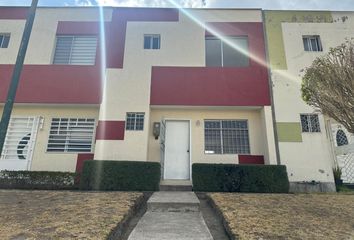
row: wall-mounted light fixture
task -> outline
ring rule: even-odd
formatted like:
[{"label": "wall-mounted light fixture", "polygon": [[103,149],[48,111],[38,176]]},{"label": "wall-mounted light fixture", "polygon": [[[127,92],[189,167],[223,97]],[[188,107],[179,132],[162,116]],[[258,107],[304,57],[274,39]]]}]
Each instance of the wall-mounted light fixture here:
[{"label": "wall-mounted light fixture", "polygon": [[156,141],[159,137],[160,133],[160,122],[154,122],[153,125],[153,134],[155,138]]}]

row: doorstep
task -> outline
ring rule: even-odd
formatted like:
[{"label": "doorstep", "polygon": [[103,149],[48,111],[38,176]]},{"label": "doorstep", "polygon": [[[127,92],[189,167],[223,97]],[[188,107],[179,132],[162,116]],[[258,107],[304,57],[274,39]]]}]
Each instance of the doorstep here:
[{"label": "doorstep", "polygon": [[161,180],[160,185],[160,191],[192,191],[192,182],[189,180]]}]

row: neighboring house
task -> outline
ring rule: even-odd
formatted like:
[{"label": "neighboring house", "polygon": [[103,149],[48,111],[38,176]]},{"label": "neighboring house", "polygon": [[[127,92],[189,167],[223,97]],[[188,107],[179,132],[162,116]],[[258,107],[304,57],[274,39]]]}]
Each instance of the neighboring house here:
[{"label": "neighboring house", "polygon": [[[346,38],[353,38],[354,12],[306,11],[264,11],[267,40],[267,44],[273,87],[273,96],[281,163],[286,165],[290,182],[315,181],[321,182],[320,188],[324,190],[333,187],[333,178],[332,169],[337,162],[332,150],[332,136],[331,121],[305,103],[301,98],[301,78],[306,67],[310,66],[315,58],[328,52],[331,47],[335,47],[344,42]],[[354,165],[354,157],[349,161]],[[354,174],[353,166],[350,171]],[[349,171],[347,166],[345,171]],[[354,183],[353,178],[350,183]]]},{"label": "neighboring house", "polygon": [[[301,69],[309,65],[315,57],[344,41],[344,36],[350,36],[354,17],[353,13],[262,11],[258,9],[184,9],[140,8],[104,8],[102,17],[98,8],[67,8],[38,8],[35,20],[4,150],[0,162],[0,169],[21,170],[72,171],[81,170],[83,159],[156,161],[162,163],[163,179],[182,179],[187,180],[191,178],[191,164],[199,162],[210,163],[273,164],[281,163],[287,166],[292,187],[296,188],[296,182],[320,181],[322,190],[334,190],[332,170],[334,159],[325,119],[300,99]],[[26,18],[26,8],[2,7],[0,13],[0,101],[4,103]],[[274,109],[272,109],[272,95],[269,89],[273,88]],[[270,72],[266,69],[269,53]]]}]

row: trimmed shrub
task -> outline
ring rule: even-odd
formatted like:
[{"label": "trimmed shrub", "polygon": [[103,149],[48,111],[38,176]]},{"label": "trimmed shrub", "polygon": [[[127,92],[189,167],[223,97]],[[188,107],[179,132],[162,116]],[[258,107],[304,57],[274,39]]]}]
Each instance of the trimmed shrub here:
[{"label": "trimmed shrub", "polygon": [[281,165],[247,165],[225,164],[201,164],[197,163],[192,165],[193,191],[212,192],[242,192],[265,193],[287,193],[289,190],[289,182],[285,166]]},{"label": "trimmed shrub", "polygon": [[80,189],[85,190],[106,190],[129,191],[155,191],[159,189],[160,178],[161,174],[161,168],[160,163],[154,162],[123,161],[101,161],[98,160],[94,161],[85,161],[80,182]]},{"label": "trimmed shrub", "polygon": [[74,182],[76,173],[66,172],[60,172],[38,171],[6,171],[0,171],[0,188],[5,189],[31,189],[54,190],[58,190],[73,189],[77,188]]}]

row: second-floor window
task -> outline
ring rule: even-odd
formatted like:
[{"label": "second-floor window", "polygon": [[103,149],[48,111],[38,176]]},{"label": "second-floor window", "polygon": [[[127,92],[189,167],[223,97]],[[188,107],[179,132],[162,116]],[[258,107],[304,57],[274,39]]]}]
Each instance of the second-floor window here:
[{"label": "second-floor window", "polygon": [[206,66],[217,67],[217,66],[228,67],[245,67],[249,65],[248,46],[248,37],[231,37],[227,36],[229,37],[225,37],[225,42],[215,37],[206,37],[205,41],[206,51]]},{"label": "second-floor window", "polygon": [[53,63],[56,64],[81,65],[94,65],[96,60],[97,38],[96,36],[85,36],[63,35],[59,35],[56,40],[56,44],[54,58]]},{"label": "second-floor window", "polygon": [[0,34],[0,48],[7,48],[9,44],[10,38],[10,34]]},{"label": "second-floor window", "polygon": [[304,48],[305,51],[320,51],[324,50],[322,48],[320,37],[321,36],[315,35],[311,36],[303,36],[303,40]]},{"label": "second-floor window", "polygon": [[149,34],[144,35],[144,49],[160,49],[160,35],[156,34]]},{"label": "second-floor window", "polygon": [[300,117],[302,129],[302,132],[320,132],[320,126],[319,119],[317,114],[301,114]]}]

